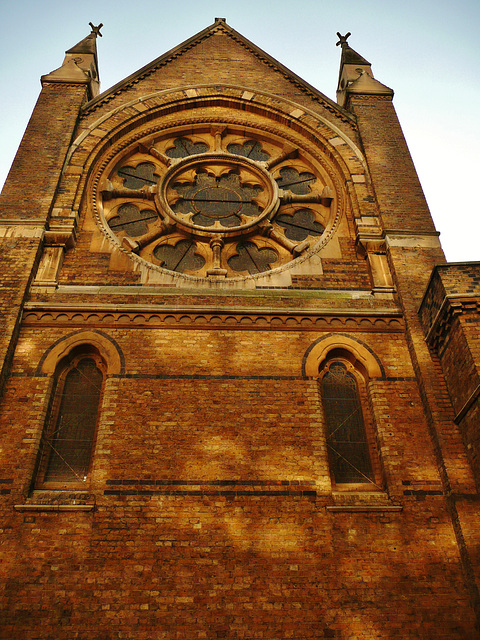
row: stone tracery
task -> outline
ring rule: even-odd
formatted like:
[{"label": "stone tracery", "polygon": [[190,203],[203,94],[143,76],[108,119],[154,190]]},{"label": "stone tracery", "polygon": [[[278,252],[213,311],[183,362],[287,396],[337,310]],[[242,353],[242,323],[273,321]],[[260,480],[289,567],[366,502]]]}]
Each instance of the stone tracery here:
[{"label": "stone tracery", "polygon": [[202,277],[220,276],[230,278],[262,273],[286,264],[310,248],[323,234],[331,218],[332,202],[335,198],[333,184],[327,175],[305,151],[259,132],[247,133],[226,125],[210,126],[200,125],[186,132],[149,136],[127,147],[105,173],[102,180],[101,199],[105,229],[114,234],[124,250],[133,252],[152,265],[180,273]]}]

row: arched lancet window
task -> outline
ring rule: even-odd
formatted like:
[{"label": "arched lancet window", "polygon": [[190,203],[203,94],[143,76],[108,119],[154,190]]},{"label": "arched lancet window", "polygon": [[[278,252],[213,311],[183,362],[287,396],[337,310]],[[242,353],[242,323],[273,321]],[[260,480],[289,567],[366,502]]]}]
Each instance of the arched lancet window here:
[{"label": "arched lancet window", "polygon": [[326,424],[326,437],[329,454],[332,475],[335,485],[350,484],[373,484],[378,486],[379,478],[377,459],[371,455],[372,443],[365,420],[362,399],[357,378],[354,374],[352,365],[348,361],[333,360],[326,366],[319,382]]},{"label": "arched lancet window", "polygon": [[51,486],[84,482],[87,478],[90,467],[101,399],[104,376],[104,363],[94,349],[82,348],[75,350],[61,362],[57,370],[56,378],[50,410],[42,438],[41,448],[38,464],[36,486]]}]

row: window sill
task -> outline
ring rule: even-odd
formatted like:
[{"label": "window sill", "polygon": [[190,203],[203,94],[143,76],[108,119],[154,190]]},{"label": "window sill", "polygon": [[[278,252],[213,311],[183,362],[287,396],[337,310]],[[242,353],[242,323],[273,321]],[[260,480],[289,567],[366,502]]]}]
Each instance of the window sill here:
[{"label": "window sill", "polygon": [[372,485],[350,485],[350,491],[332,491],[333,504],[325,506],[327,511],[338,512],[397,512],[403,510],[403,506],[393,503],[387,492],[378,489],[376,486],[374,491]]},{"label": "window sill", "polygon": [[81,511],[85,512],[92,511],[96,504],[77,504],[79,505],[71,504],[40,504],[30,503],[28,504],[22,504],[14,505],[14,509],[19,512],[60,511],[64,512],[73,511]]},{"label": "window sill", "polygon": [[398,512],[403,510],[403,506],[390,504],[386,505],[376,504],[365,504],[361,504],[327,505],[326,508],[327,511],[336,512]]},{"label": "window sill", "polygon": [[357,494],[387,495],[380,484],[370,483],[338,483],[333,485],[333,491],[334,495]]},{"label": "window sill", "polygon": [[63,491],[45,490],[35,489],[29,497],[26,497],[24,503],[14,505],[14,509],[21,512],[34,511],[38,512],[43,511],[65,512],[72,511],[92,511],[95,507],[95,495],[85,491]]}]

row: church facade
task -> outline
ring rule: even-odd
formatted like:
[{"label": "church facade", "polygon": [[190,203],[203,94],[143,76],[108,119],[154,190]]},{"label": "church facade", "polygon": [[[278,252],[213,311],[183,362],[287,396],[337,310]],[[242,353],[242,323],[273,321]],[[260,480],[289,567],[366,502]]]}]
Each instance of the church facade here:
[{"label": "church facade", "polygon": [[339,33],[341,56],[337,102],[333,102],[218,18],[215,23],[105,92],[100,94],[96,43],[99,27],[66,53],[62,66],[42,77],[42,90],[0,198],[0,429],[0,573],[2,584],[0,638],[192,639],[238,638],[271,640],[420,638],[454,640],[478,637],[480,617],[479,514],[479,263],[447,264],[392,103],[393,91],[374,77],[371,66]]}]

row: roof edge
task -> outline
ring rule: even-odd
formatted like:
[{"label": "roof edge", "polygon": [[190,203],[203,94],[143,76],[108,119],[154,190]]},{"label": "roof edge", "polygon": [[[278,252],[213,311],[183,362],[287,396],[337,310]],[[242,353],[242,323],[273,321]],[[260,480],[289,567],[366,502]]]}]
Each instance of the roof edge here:
[{"label": "roof edge", "polygon": [[292,81],[316,99],[324,103],[330,111],[337,112],[351,121],[355,120],[353,115],[327,96],[304,80],[288,68],[227,24],[224,18],[216,18],[214,23],[181,43],[100,94],[93,99],[83,105],[82,111],[87,111],[98,106],[108,100],[121,91],[125,90],[143,76],[153,72],[157,68],[166,64],[172,59],[178,56],[204,39],[211,36],[220,29],[251,51],[255,55],[259,57],[285,75]]}]

